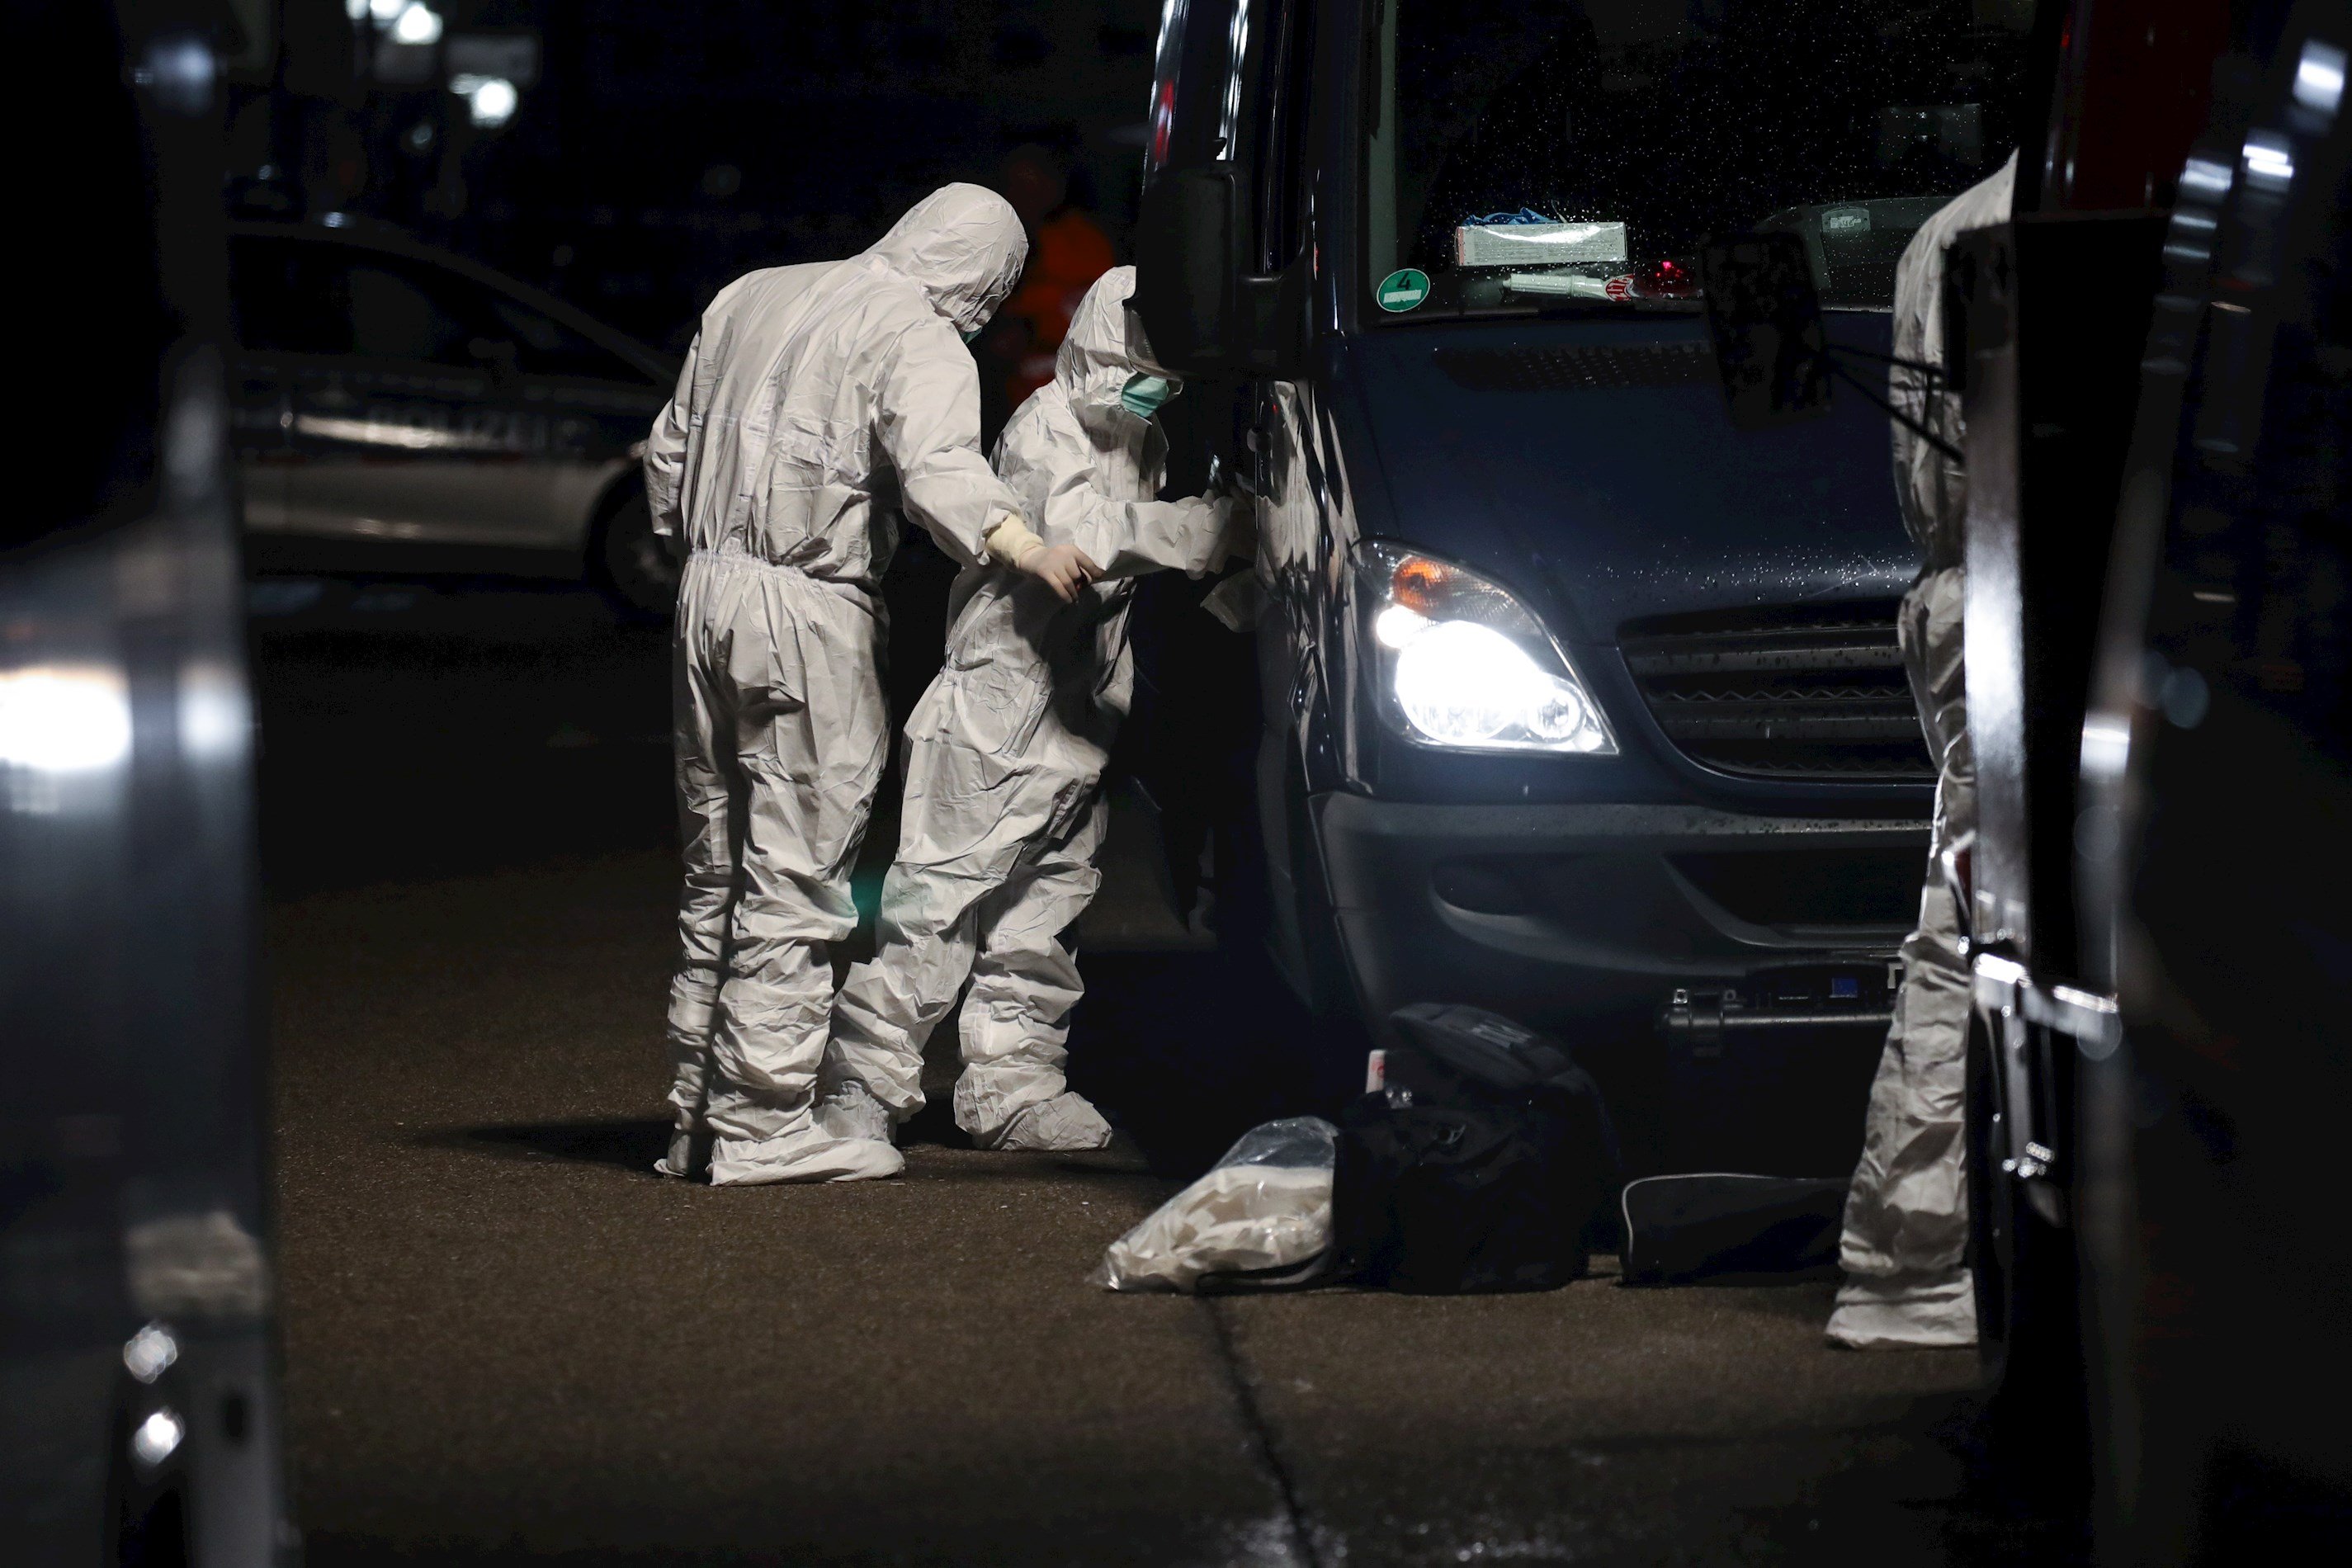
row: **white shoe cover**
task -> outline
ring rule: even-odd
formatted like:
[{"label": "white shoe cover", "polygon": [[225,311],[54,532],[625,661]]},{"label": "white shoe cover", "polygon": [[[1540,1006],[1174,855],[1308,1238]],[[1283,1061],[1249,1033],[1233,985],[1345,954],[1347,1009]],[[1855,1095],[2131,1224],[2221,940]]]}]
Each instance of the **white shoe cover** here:
[{"label": "white shoe cover", "polygon": [[[656,1162],[653,1168],[657,1174],[680,1179],[690,1179],[699,1173],[698,1166],[708,1156],[708,1134],[679,1129],[674,1130],[667,1152],[665,1157]],[[697,1150],[697,1142],[702,1142],[706,1147]]]},{"label": "white shoe cover", "polygon": [[1019,1110],[991,1147],[1000,1151],[1074,1152],[1096,1151],[1107,1147],[1112,1139],[1112,1128],[1091,1103],[1075,1091],[1067,1091]]},{"label": "white shoe cover", "polygon": [[832,1137],[812,1126],[774,1138],[754,1142],[720,1140],[714,1148],[709,1181],[713,1186],[869,1180],[894,1176],[905,1168],[904,1157],[887,1142]]},{"label": "white shoe cover", "polygon": [[1976,1344],[1978,1334],[1971,1270],[1962,1267],[1933,1275],[1877,1279],[1849,1276],[1842,1285],[1825,1333],[1831,1343],[1851,1349],[1963,1348]]},{"label": "white shoe cover", "polygon": [[892,1121],[888,1110],[863,1082],[851,1079],[836,1086],[814,1109],[816,1125],[826,1135],[836,1139],[874,1141],[887,1144],[892,1142]]}]

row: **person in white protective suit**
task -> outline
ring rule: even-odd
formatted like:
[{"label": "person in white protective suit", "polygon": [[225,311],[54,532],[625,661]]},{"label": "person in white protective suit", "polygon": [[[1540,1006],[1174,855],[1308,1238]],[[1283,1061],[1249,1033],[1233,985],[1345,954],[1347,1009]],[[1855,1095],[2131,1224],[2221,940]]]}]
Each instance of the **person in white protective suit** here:
[{"label": "person in white protective suit", "polygon": [[961,339],[982,327],[1022,272],[1026,244],[1015,212],[994,193],[958,184],[923,199],[870,249],[847,260],[755,271],[721,290],[706,311],[677,385],[646,445],[646,483],[656,530],[688,541],[674,633],[676,755],[686,867],[679,916],[681,952],[667,1005],[676,1128],[663,1173],[695,1175],[708,1137],[709,1180],[718,1184],[882,1177],[900,1168],[895,1150],[824,1135],[812,1114],[834,990],[826,947],[856,923],[847,880],[886,753],[887,706],[877,655],[884,618],[877,591],[907,517],[961,563],[1004,559],[1046,577],[1045,595],[1074,591],[1085,576],[1072,552],[1042,550],[980,449],[978,371]]},{"label": "person in white protective suit", "polygon": [[[1969,1225],[1965,1123],[1966,1064],[1972,985],[1959,941],[1959,911],[1943,869],[1945,852],[1968,839],[1976,821],[1975,771],[1966,712],[1963,657],[1965,467],[1897,421],[1893,435],[1895,474],[1903,517],[1927,562],[1903,603],[1898,629],[1908,678],[1939,773],[1918,927],[1904,944],[1895,1017],[1870,1095],[1864,1151],[1850,1186],[1840,1247],[1844,1278],[1827,1331],[1831,1342],[1855,1348],[1969,1345],[1978,1337],[1972,1278],[1964,1260]],[[2002,169],[1954,199],[1920,228],[1898,260],[1893,350],[1898,359],[1928,365],[1945,363],[1941,301],[1947,249],[1959,234],[2008,221],[2012,209],[2015,156]],[[1960,399],[1918,373],[1897,368],[1891,389],[1897,409],[1955,448],[1963,438]]]},{"label": "person in white protective suit", "polygon": [[1136,576],[1168,567],[1199,575],[1220,556],[1232,510],[1224,499],[1158,501],[1167,447],[1152,412],[1174,389],[1125,306],[1135,282],[1132,267],[1115,268],[1092,286],[1058,352],[1054,380],[1024,402],[999,441],[997,467],[1051,542],[1076,546],[1103,576],[1066,605],[1017,574],[982,563],[964,571],[953,587],[946,662],[908,721],[901,843],[882,892],[876,958],[853,969],[835,1004],[823,1121],[831,1131],[886,1143],[892,1125],[920,1110],[923,1044],[971,978],[961,1025],[962,1069],[953,1098],[956,1121],[983,1148],[1085,1151],[1108,1142],[1108,1123],[1065,1082],[1066,1022],[1083,987],[1063,934],[1094,896],[1107,809],[1100,784],[1108,752],[1129,702],[1133,676],[1126,622]]}]

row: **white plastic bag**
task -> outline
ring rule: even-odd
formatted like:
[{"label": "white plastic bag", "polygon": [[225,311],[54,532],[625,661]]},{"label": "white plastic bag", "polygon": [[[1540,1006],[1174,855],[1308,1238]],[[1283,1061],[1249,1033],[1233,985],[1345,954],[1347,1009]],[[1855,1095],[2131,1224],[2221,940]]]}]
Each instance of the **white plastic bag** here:
[{"label": "white plastic bag", "polygon": [[1288,1268],[1306,1264],[1328,1249],[1331,1241],[1331,1205],[1337,1129],[1322,1118],[1302,1117],[1267,1122],[1245,1134],[1204,1174],[1109,1246],[1092,1279],[1113,1290],[1192,1290],[1204,1274]]}]

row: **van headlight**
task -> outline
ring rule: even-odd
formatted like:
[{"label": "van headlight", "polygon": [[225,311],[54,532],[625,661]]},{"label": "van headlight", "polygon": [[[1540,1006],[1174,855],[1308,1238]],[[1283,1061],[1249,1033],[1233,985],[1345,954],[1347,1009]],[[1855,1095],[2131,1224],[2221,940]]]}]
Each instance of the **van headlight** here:
[{"label": "van headlight", "polygon": [[1537,619],[1504,589],[1460,567],[1394,544],[1373,542],[1359,550],[1357,566],[1370,632],[1381,666],[1381,690],[1391,719],[1416,741],[1450,749],[1614,754],[1617,750],[1604,719],[1579,675]]}]

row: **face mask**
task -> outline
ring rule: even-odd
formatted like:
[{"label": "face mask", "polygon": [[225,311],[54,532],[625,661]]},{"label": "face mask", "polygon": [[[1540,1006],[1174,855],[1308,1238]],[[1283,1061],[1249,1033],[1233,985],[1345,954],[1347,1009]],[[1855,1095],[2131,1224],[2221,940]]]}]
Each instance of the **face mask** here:
[{"label": "face mask", "polygon": [[1181,391],[1181,383],[1166,378],[1139,373],[1129,379],[1120,392],[1120,402],[1127,410],[1140,418],[1149,419],[1166,403]]}]

